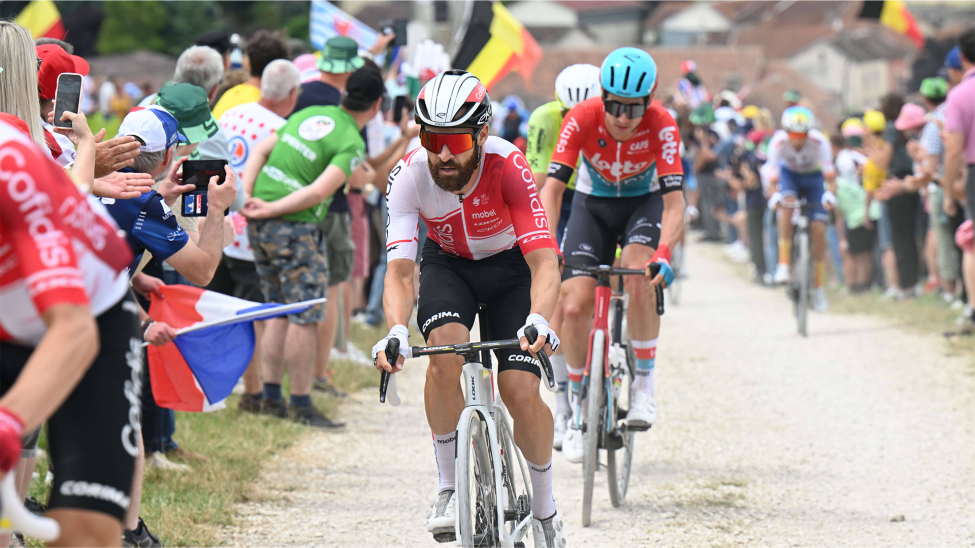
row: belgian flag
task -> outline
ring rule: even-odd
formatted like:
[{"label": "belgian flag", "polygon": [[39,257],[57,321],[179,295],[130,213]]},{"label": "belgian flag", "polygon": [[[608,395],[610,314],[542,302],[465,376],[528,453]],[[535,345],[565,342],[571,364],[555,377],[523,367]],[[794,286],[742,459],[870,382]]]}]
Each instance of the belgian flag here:
[{"label": "belgian flag", "polygon": [[518,20],[499,2],[475,1],[464,37],[453,63],[454,68],[468,71],[477,76],[488,90],[512,70],[517,71],[530,86],[532,74],[542,57],[542,51],[537,42]]},{"label": "belgian flag", "polygon": [[14,23],[29,30],[34,39],[43,37],[48,38],[64,39],[65,31],[60,13],[52,0],[33,0],[14,18]]},{"label": "belgian flag", "polygon": [[864,1],[859,18],[875,20],[912,40],[917,49],[923,49],[925,38],[913,16],[903,2],[899,0],[884,0],[882,1]]}]

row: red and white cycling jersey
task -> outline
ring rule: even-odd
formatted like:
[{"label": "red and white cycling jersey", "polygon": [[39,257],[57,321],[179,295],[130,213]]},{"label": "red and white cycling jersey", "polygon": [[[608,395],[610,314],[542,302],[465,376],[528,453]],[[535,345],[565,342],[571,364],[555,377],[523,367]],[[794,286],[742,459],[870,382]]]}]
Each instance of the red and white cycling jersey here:
[{"label": "red and white cycling jersey", "polygon": [[118,228],[99,201],[83,196],[46,151],[41,151],[25,136],[13,127],[0,121],[0,309],[0,340],[34,346],[41,340],[47,330],[41,316],[49,307],[60,304],[88,304],[95,317],[120,302],[130,288],[125,270],[132,256],[127,244],[118,234]]},{"label": "red and white cycling jersey", "polygon": [[678,191],[683,189],[683,171],[679,151],[680,137],[675,120],[664,107],[655,101],[651,102],[633,137],[624,142],[618,142],[610,136],[605,126],[605,108],[599,96],[579,103],[567,113],[563,120],[557,145],[551,159],[549,174],[566,182],[580,155],[583,160],[575,188],[577,192],[599,197],[630,197],[643,196],[649,193]]},{"label": "red and white cycling jersey", "polygon": [[490,136],[483,147],[480,173],[472,189],[462,196],[445,191],[436,185],[429,171],[426,149],[418,148],[409,153],[398,163],[389,176],[387,191],[388,218],[386,240],[389,261],[402,258],[416,260],[418,220],[421,216],[429,229],[427,233],[445,252],[473,260],[483,259],[519,245],[524,254],[538,249],[555,247],[527,159],[515,146],[498,137]]}]

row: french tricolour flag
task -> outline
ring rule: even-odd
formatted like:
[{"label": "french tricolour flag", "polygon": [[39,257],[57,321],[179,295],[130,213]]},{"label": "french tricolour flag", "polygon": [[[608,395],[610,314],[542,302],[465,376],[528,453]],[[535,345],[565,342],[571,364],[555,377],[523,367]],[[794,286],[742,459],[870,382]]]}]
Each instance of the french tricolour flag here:
[{"label": "french tricolour flag", "polygon": [[184,411],[205,412],[224,408],[224,402],[248,366],[255,349],[255,334],[253,322],[284,315],[298,313],[325,300],[319,299],[286,305],[272,303],[260,304],[193,287],[181,285],[169,285],[159,288],[164,298],[153,298],[149,312],[153,320],[167,323],[178,331],[178,336],[169,344],[159,347],[150,345],[147,350],[153,396],[158,406]]}]

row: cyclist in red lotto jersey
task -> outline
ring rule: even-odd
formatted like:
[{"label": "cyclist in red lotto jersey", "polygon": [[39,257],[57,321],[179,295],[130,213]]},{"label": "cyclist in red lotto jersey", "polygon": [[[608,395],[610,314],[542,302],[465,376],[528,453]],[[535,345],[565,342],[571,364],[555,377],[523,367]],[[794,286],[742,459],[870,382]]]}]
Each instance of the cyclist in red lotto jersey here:
[{"label": "cyclist in red lotto jersey", "polygon": [[[139,417],[142,366],[137,304],[131,299],[126,268],[132,256],[101,204],[82,195],[55,162],[16,127],[0,121],[0,298],[4,307],[0,320],[0,476],[10,472],[20,457],[22,436],[47,421],[51,458],[57,472],[51,492],[48,516],[60,522],[61,536],[51,546],[118,546],[122,535],[122,520],[127,510],[140,434]],[[73,122],[79,157],[88,155],[90,161],[75,164],[94,166],[95,143],[82,114],[65,113]]]},{"label": "cyclist in red lotto jersey", "polygon": [[[552,492],[552,467],[553,417],[539,394],[540,374],[537,360],[530,352],[523,330],[532,324],[540,335],[530,350],[535,354],[548,342],[554,349],[560,342],[548,325],[558,299],[559,274],[555,247],[528,162],[513,144],[488,134],[492,103],[482,83],[472,74],[459,70],[442,72],[422,89],[414,105],[422,147],[408,154],[390,173],[387,189],[387,236],[388,265],[384,291],[384,309],[391,332],[372,349],[377,368],[392,372],[402,368],[402,358],[389,365],[384,352],[390,339],[398,338],[404,359],[410,351],[407,326],[414,304],[413,275],[417,246],[423,244],[417,319],[428,346],[467,343],[481,303],[486,304],[490,339],[522,338],[522,349],[497,351],[499,392],[514,421],[514,439],[528,462],[532,488],[533,535],[536,547],[564,548],[564,528]],[[424,399],[439,471],[438,495],[428,514],[427,528],[440,543],[454,540],[456,427],[465,404],[460,382],[462,357],[454,355],[431,356],[424,389]],[[421,216],[428,227],[426,242],[417,242],[418,221]]]},{"label": "cyclist in red lotto jersey", "polygon": [[[678,149],[680,138],[674,119],[663,106],[653,101],[657,72],[655,62],[647,52],[634,48],[621,48],[611,53],[601,65],[602,97],[581,102],[565,116],[541,197],[551,227],[558,226],[561,196],[580,155],[582,159],[570,218],[562,242],[565,265],[561,293],[565,309],[562,337],[572,390],[578,395],[586,361],[588,336],[593,318],[595,275],[571,268],[577,265],[613,264],[618,244],[622,247],[621,268],[646,268],[649,282],[628,276],[624,282],[630,298],[628,306],[628,328],[637,361],[633,400],[626,419],[634,426],[649,427],[656,419],[653,391],[653,372],[659,326],[652,285],[672,283],[674,274],[670,266],[671,247],[680,241],[684,228],[683,172]],[[566,432],[562,452],[570,462],[583,462],[583,435],[577,424]],[[650,264],[660,264],[659,275],[650,276]]]}]

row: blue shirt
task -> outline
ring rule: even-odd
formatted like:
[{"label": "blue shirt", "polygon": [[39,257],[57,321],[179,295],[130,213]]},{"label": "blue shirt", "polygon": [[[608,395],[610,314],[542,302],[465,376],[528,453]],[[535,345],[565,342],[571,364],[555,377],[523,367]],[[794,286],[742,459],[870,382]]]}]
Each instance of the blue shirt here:
[{"label": "blue shirt", "polygon": [[136,257],[130,267],[132,272],[139,263],[143,251],[147,250],[159,261],[164,261],[183,248],[189,241],[188,235],[179,225],[174,214],[165,203],[163,197],[154,190],[139,197],[125,200],[115,200],[112,204],[106,203],[105,207],[122,230],[126,231],[126,239],[133,253]]}]

